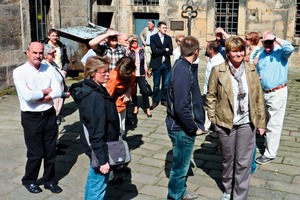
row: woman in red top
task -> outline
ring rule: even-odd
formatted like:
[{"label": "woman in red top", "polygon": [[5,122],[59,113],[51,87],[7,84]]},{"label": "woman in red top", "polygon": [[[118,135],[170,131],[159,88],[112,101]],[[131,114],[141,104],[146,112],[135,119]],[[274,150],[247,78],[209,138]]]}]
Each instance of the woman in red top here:
[{"label": "woman in red top", "polygon": [[111,95],[115,102],[117,109],[119,117],[120,124],[120,128],[121,138],[125,137],[125,127],[126,109],[127,103],[130,101],[131,97],[135,92],[135,65],[133,59],[127,56],[125,56],[120,59],[116,62],[116,67],[110,71],[110,78],[108,82],[106,84],[106,88],[109,94]]}]

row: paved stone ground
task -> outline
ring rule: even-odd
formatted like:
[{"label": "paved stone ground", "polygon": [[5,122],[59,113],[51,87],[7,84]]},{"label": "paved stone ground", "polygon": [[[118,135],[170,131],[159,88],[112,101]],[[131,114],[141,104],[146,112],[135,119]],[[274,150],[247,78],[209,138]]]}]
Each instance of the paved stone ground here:
[{"label": "paved stone ground", "polygon": [[[67,100],[64,109],[65,120],[60,127],[57,163],[57,176],[60,185],[64,191],[60,194],[56,195],[46,190],[39,194],[30,194],[21,184],[21,179],[24,173],[24,166],[26,159],[26,151],[20,119],[19,103],[17,97],[13,95],[0,99],[0,137],[0,199],[11,200],[78,200],[83,199],[85,183],[89,160],[81,151],[79,135],[81,127],[78,121],[78,111],[71,98]],[[147,200],[166,199],[168,178],[172,158],[171,153],[171,143],[168,137],[164,121],[166,116],[165,107],[160,105],[153,112],[153,118],[147,118],[140,108],[137,120],[137,126],[129,127],[127,138],[132,154],[132,160],[130,164],[131,172],[119,172],[119,176],[124,176],[125,180],[121,185],[110,185],[107,194],[107,200],[126,200],[130,199]],[[278,157],[272,163],[258,167],[257,171],[251,179],[251,185],[249,195],[249,200],[271,200],[275,199],[286,200],[300,200],[300,118],[300,106],[299,101],[300,69],[290,69],[288,86],[289,90],[289,95],[287,109]],[[194,191],[199,194],[199,199],[219,199],[222,193],[219,186],[221,175],[221,153],[216,138],[207,135],[198,137],[195,144],[187,185],[189,190]],[[204,72],[204,64],[200,64],[199,73],[199,78],[202,90]],[[263,138],[258,138],[257,143],[263,144]]]}]

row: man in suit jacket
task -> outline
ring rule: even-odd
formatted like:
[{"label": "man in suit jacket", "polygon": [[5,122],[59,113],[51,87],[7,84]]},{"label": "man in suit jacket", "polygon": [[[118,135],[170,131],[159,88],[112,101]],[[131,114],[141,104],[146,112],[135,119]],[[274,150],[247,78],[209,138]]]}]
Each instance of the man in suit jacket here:
[{"label": "man in suit jacket", "polygon": [[[166,106],[167,104],[166,100],[169,75],[171,66],[170,56],[172,55],[173,51],[172,41],[171,37],[166,34],[167,26],[165,22],[160,21],[158,24],[158,32],[150,37],[150,45],[152,53],[151,57],[150,66],[152,69],[154,86],[153,87],[152,105],[151,108],[154,109],[158,105],[161,100],[162,105]],[[161,94],[159,98],[160,81],[162,78],[162,85]]]}]

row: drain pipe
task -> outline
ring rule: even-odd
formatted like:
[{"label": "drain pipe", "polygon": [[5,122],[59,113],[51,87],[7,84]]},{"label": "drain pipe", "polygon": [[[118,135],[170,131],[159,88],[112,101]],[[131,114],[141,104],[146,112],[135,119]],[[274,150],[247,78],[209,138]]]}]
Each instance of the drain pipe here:
[{"label": "drain pipe", "polygon": [[90,26],[94,28],[95,26],[95,24],[91,22],[92,16],[92,14],[91,9],[92,11],[91,6],[91,1],[93,0],[87,0],[87,5],[88,19],[88,26]]}]

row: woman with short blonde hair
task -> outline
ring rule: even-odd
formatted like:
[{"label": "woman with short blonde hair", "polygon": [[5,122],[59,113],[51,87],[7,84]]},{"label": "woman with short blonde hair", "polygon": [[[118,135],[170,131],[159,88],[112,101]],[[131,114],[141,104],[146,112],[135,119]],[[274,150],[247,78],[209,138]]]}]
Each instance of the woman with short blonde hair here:
[{"label": "woman with short blonde hair", "polygon": [[221,200],[245,200],[248,196],[253,149],[255,141],[255,133],[257,129],[262,134],[265,128],[265,112],[263,92],[258,74],[255,66],[244,61],[246,50],[245,44],[242,38],[238,37],[232,37],[227,39],[225,44],[226,62],[212,68],[208,86],[208,91],[206,96],[208,117],[211,123],[215,125],[215,131],[218,135],[222,152],[222,163],[223,167],[222,180],[224,187],[224,193]]},{"label": "woman with short blonde hair", "polygon": [[[86,61],[85,78],[83,81],[72,84],[70,91],[74,101],[78,104],[80,120],[86,131],[83,131],[80,139],[89,138],[90,146],[87,141],[82,140],[82,144],[84,153],[87,154],[90,159],[90,165],[86,182],[84,200],[97,199],[104,199],[106,193],[106,189],[108,184],[110,167],[107,146],[107,141],[114,141],[119,139],[119,122],[118,115],[114,101],[109,94],[103,85],[109,80],[109,66],[110,62],[105,58],[98,56],[92,56]],[[92,157],[91,152],[91,148],[98,160],[99,167],[92,167],[91,162]],[[89,135],[85,135],[86,132]]]}]

